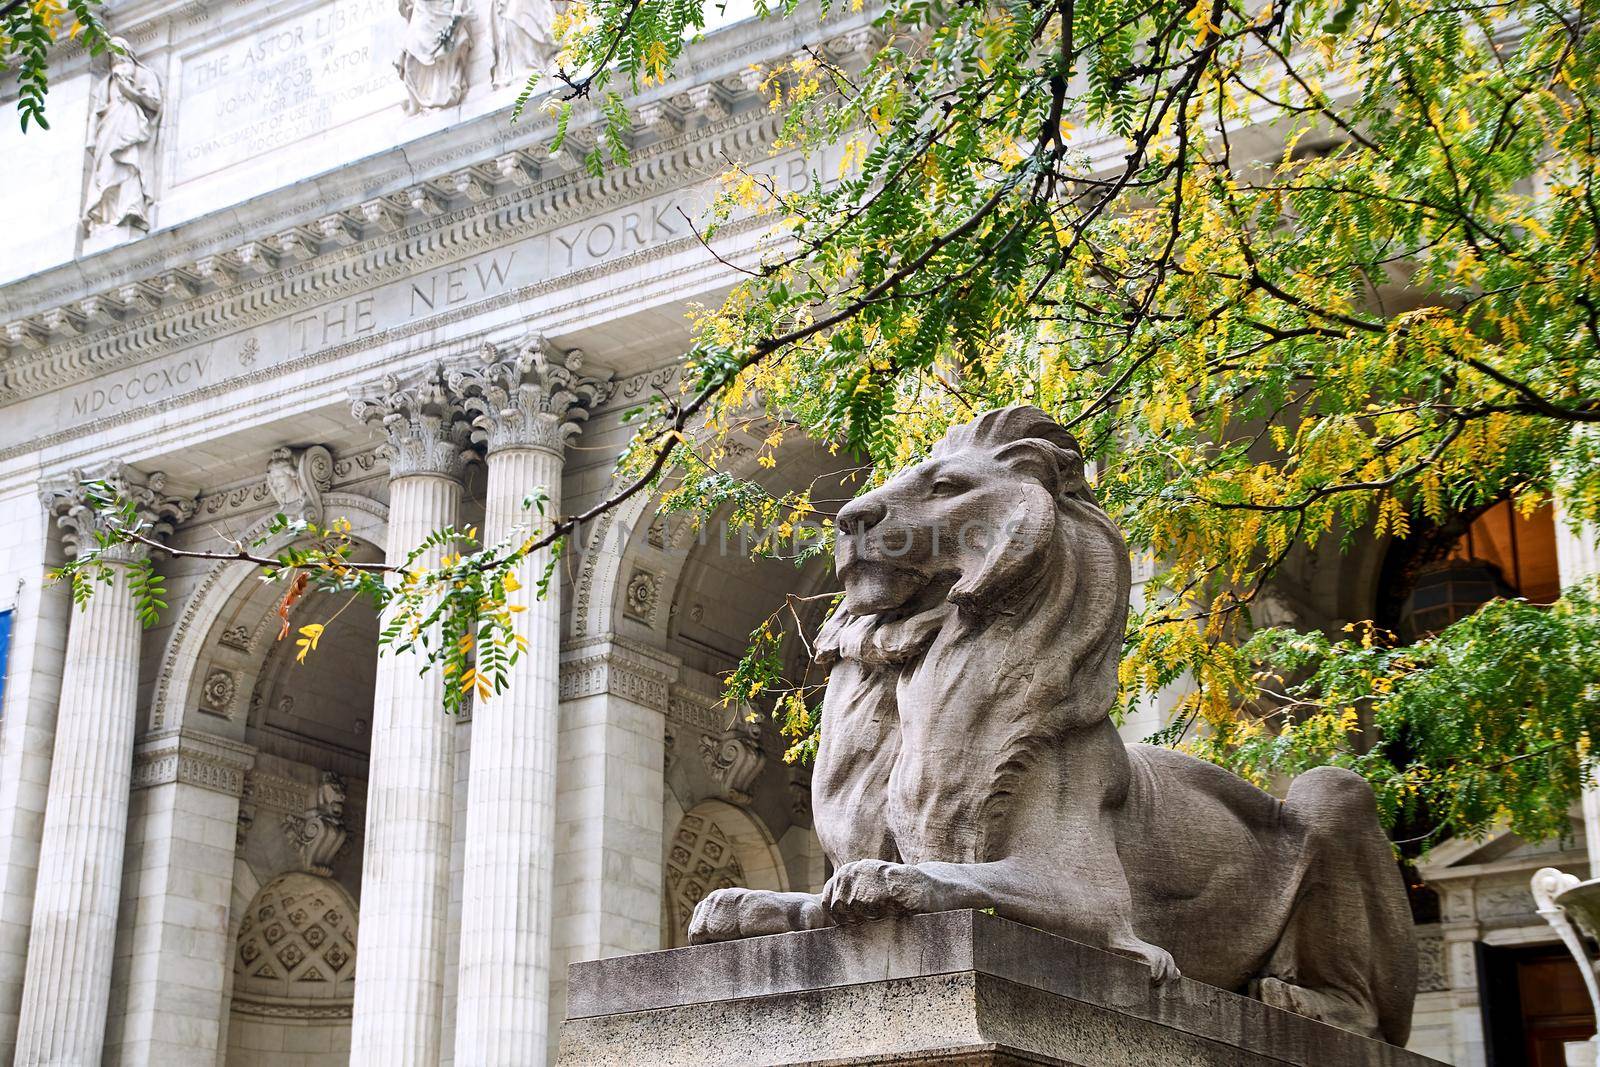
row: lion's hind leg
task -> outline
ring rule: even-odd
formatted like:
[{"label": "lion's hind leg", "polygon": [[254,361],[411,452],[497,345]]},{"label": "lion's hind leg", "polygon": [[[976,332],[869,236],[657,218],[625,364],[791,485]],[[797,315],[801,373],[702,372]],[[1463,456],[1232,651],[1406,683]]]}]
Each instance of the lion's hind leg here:
[{"label": "lion's hind leg", "polygon": [[1323,766],[1295,778],[1285,802],[1285,826],[1301,833],[1301,877],[1285,931],[1249,992],[1266,1003],[1398,1045],[1407,1042],[1415,987],[1416,951],[1409,906],[1393,852],[1379,822],[1373,794],[1366,781],[1348,770]]}]

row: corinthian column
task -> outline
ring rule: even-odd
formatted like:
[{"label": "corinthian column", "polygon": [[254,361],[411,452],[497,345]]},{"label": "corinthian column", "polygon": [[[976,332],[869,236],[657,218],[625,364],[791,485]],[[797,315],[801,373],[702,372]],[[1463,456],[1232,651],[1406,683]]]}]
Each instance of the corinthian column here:
[{"label": "corinthian column", "polygon": [[[515,572],[521,587],[508,598],[526,610],[519,616],[527,648],[509,671],[509,688],[475,706],[468,786],[455,1062],[480,1067],[521,1067],[544,1062],[548,1011],[559,694],[559,584],[552,582],[544,600],[535,591],[551,559],[548,548],[525,556]],[[474,416],[474,438],[488,447],[486,534],[489,543],[537,534],[542,515],[523,503],[530,495],[544,495],[544,517],[558,513],[564,446],[607,387],[599,380],[579,375],[580,354],[558,355],[535,336],[504,354],[487,345],[482,365],[451,371],[450,385]]]},{"label": "corinthian column", "polygon": [[[424,669],[422,654],[416,651],[381,655],[375,685],[351,1062],[356,1067],[423,1067],[439,1063],[446,951],[453,782],[453,721],[444,709],[444,680],[439,669]],[[410,383],[392,377],[355,395],[353,414],[387,436],[391,471],[387,559],[399,564],[431,531],[458,523],[464,455],[469,429],[462,412],[447,395],[438,366]],[[437,566],[444,549],[430,549],[416,564]]]},{"label": "corinthian column", "polygon": [[[95,582],[92,595],[70,621],[36,884],[15,1060],[17,1064],[99,1064],[105,1035],[131,785],[141,627],[130,590],[128,565],[143,558],[145,547],[126,543],[105,553],[111,582]],[[165,495],[163,474],[147,476],[116,462],[88,476],[108,483],[133,504],[146,532],[161,537],[193,512],[193,502]],[[103,519],[86,500],[83,476],[77,474],[44,487],[43,502],[62,528],[68,554],[94,544]]]}]

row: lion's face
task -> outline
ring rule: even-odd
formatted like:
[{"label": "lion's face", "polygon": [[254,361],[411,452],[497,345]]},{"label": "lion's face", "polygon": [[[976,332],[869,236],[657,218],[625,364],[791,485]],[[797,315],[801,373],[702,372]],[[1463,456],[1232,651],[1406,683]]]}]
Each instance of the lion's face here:
[{"label": "lion's face", "polygon": [[1053,501],[1039,481],[988,449],[969,449],[950,456],[936,456],[898,474],[884,485],[850,502],[837,516],[836,571],[845,589],[845,609],[856,616],[932,606],[922,601],[947,594],[978,581],[1001,555],[1037,538],[1041,506],[1047,519],[1053,518]]}]

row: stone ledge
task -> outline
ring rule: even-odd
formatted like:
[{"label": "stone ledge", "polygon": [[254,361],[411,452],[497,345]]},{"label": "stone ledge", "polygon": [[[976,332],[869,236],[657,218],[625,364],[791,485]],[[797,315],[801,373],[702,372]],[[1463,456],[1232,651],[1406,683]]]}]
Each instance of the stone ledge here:
[{"label": "stone ledge", "polygon": [[1435,1061],[1187,979],[1153,989],[1142,964],[985,914],[964,911],[571,964],[567,1019],[561,1038],[560,1064],[692,1065],[1047,1064],[1063,1067],[1183,1067],[1263,1067],[1290,1064],[1300,1067],[1430,1067]]}]

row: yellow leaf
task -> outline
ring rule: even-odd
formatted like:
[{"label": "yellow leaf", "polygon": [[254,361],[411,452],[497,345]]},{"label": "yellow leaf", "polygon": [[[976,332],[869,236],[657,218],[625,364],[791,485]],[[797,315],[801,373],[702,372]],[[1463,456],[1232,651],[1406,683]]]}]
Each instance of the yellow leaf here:
[{"label": "yellow leaf", "polygon": [[513,592],[518,590],[522,587],[514,573],[508,572],[503,579],[503,588],[508,592]]},{"label": "yellow leaf", "polygon": [[296,655],[297,662],[304,663],[309,652],[315,650],[325,628],[323,624],[309,624],[299,628],[299,633],[304,635],[295,642],[299,650]]}]

